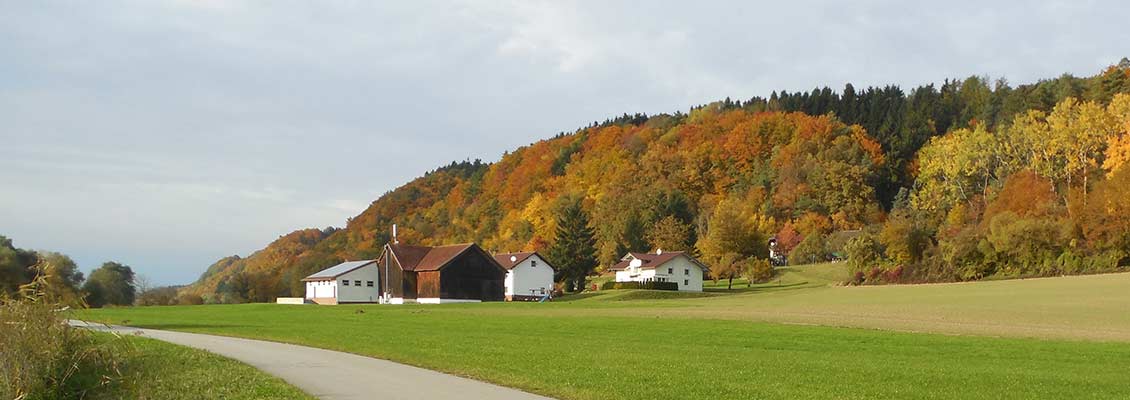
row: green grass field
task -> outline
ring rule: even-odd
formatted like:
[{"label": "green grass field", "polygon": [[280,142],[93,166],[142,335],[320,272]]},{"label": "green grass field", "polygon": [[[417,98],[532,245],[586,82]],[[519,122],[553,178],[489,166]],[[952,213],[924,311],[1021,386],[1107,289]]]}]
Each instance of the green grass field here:
[{"label": "green grass field", "polygon": [[[196,399],[313,399],[313,397],[277,378],[260,371],[246,364],[204,351],[151,339],[124,335],[121,339],[126,341],[122,358],[122,381],[112,392],[100,394],[100,398],[111,399],[159,399],[163,400]],[[107,333],[97,334],[106,340],[118,340]]]},{"label": "green grass field", "polygon": [[488,381],[565,399],[738,398],[969,398],[1002,399],[1059,398],[1130,398],[1130,359],[1129,274],[940,285],[869,287],[830,287],[842,270],[835,264],[785,268],[779,281],[726,291],[711,287],[706,293],[690,295],[641,291],[611,291],[567,297],[551,304],[518,303],[382,306],[288,306],[267,304],[105,309],[86,311],[82,317],[145,327],[268,339],[369,355]]}]

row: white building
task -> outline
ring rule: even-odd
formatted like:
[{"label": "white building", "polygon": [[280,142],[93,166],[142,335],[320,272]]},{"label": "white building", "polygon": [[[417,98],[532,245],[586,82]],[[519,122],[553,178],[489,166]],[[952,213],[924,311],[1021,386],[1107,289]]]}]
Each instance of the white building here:
[{"label": "white building", "polygon": [[679,251],[665,252],[660,249],[653,253],[629,253],[622,258],[620,262],[609,269],[615,272],[615,282],[645,282],[652,281],[677,283],[679,291],[702,292],[704,275],[709,269],[703,264],[685,252]]},{"label": "white building", "polygon": [[303,279],[306,287],[306,293],[305,298],[319,304],[364,303],[377,302],[379,298],[378,267],[376,260],[362,260],[345,262],[318,272]]},{"label": "white building", "polygon": [[522,252],[518,253],[503,253],[494,255],[495,259],[507,272],[504,284],[506,301],[520,300],[537,300],[548,294],[552,293],[554,286],[554,268],[539,255],[535,252]]}]

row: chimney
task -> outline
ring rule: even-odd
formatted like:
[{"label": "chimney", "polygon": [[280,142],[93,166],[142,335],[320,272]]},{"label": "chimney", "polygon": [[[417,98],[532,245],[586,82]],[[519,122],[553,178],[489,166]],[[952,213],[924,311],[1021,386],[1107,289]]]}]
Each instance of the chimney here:
[{"label": "chimney", "polygon": [[393,223],[392,228],[392,240],[393,244],[398,244],[397,235],[397,225]]}]

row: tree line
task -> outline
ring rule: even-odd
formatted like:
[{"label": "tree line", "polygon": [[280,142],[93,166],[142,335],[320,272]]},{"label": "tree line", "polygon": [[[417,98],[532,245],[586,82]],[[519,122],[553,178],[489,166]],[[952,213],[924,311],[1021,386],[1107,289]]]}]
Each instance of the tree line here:
[{"label": "tree line", "polygon": [[[628,251],[687,250],[699,255],[722,278],[764,275],[768,238],[776,238],[792,264],[865,255],[848,250],[873,249],[875,255],[858,270],[880,282],[882,274],[900,280],[950,280],[1008,271],[1006,253],[993,253],[994,269],[970,274],[942,272],[948,265],[973,263],[962,249],[983,249],[994,240],[1003,249],[1010,230],[1050,232],[1052,228],[999,218],[995,232],[986,210],[1002,207],[1009,179],[1020,180],[1025,170],[1051,185],[1058,207],[1051,213],[1075,222],[1063,225],[1055,243],[1067,243],[1069,251],[1039,251],[1065,259],[1093,260],[1101,253],[1114,258],[1116,246],[1097,247],[1086,233],[1106,224],[1083,223],[1082,216],[1103,221],[1118,218],[1091,200],[1114,197],[1117,173],[1099,171],[1106,161],[1126,158],[1120,149],[1121,131],[1105,130],[1100,141],[1090,130],[1074,128],[1095,116],[1098,108],[1109,114],[1118,94],[1130,92],[1130,60],[1088,77],[1065,76],[1015,87],[1002,80],[973,77],[905,90],[892,86],[834,91],[824,87],[810,92],[780,92],[743,101],[725,100],[670,114],[627,114],[507,152],[497,163],[457,162],[430,172],[381,196],[339,230],[296,230],[246,258],[230,257],[219,261],[201,280],[185,289],[209,302],[267,301],[276,296],[302,296],[300,278],[343,260],[375,258],[390,237],[388,227],[398,223],[400,242],[427,245],[475,241],[490,251],[538,250],[584,261],[582,270],[597,272],[614,264]],[[568,250],[588,241],[572,237],[569,247],[556,242],[573,234],[561,229],[578,207],[588,222],[593,258]],[[1048,143],[1052,130],[1058,137],[1053,153],[1043,153],[1021,144]],[[581,272],[560,275],[568,287],[582,287]],[[978,232],[951,228],[978,225]],[[958,246],[961,235],[976,237]],[[922,260],[941,263],[927,268]],[[1005,150],[987,152],[1000,143]]]},{"label": "tree line", "polygon": [[15,247],[11,239],[0,235],[0,298],[17,298],[21,288],[35,282],[39,291],[56,302],[76,307],[92,307],[138,305],[199,304],[203,301],[189,295],[179,296],[176,287],[150,287],[144,278],[137,276],[131,267],[112,261],[104,263],[85,277],[76,264],[69,256],[57,252],[28,250]]}]

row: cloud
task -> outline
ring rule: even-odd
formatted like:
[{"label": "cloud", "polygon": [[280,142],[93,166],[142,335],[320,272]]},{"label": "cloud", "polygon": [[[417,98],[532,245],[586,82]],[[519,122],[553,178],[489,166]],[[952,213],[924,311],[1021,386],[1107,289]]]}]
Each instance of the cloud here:
[{"label": "cloud", "polygon": [[1014,84],[1069,73],[1088,75],[1130,53],[1130,34],[1120,17],[1130,13],[1124,2],[1041,2],[914,4],[894,1],[753,3],[743,2],[579,2],[569,1],[346,3],[118,0],[107,3],[11,2],[0,19],[0,177],[0,232],[23,246],[70,253],[86,269],[112,258],[134,266],[158,283],[187,283],[219,256],[250,253],[293,229],[343,224],[381,194],[439,165],[462,159],[496,160],[506,150],[624,112],[670,112],[725,97],[746,98],[779,89],[806,90],[819,86],[899,84],[909,86],[974,74],[1005,75]]}]

